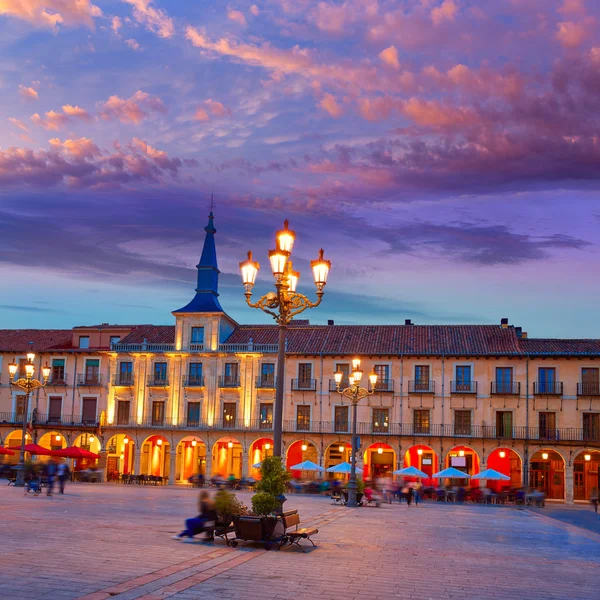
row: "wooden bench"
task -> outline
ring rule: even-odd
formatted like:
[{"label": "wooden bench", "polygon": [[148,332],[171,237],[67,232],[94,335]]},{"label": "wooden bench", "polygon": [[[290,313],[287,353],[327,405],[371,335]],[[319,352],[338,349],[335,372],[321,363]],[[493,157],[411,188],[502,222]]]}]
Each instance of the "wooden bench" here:
[{"label": "wooden bench", "polygon": [[332,492],[330,496],[331,500],[332,500],[332,504],[344,505],[345,503],[344,497],[343,497],[341,493],[337,492]]},{"label": "wooden bench", "polygon": [[[287,545],[289,547],[296,545],[304,552],[306,552],[305,548],[300,544],[300,540],[305,539],[311,543],[313,547],[316,547],[310,536],[316,535],[318,531],[317,527],[300,528],[300,518],[297,510],[283,512],[282,517],[285,529],[285,536],[282,546]],[[295,527],[295,529],[289,530],[287,529]]]}]

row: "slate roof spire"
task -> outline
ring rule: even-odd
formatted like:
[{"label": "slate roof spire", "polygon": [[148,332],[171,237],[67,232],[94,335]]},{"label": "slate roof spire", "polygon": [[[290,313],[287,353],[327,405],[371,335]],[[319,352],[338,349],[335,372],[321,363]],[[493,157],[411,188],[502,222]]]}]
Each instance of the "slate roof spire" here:
[{"label": "slate roof spire", "polygon": [[196,267],[198,271],[197,280],[196,295],[189,304],[173,313],[217,312],[224,312],[218,300],[218,276],[220,272],[218,268],[215,241],[216,228],[214,226],[213,201],[211,195],[211,210],[209,214],[207,226],[204,229],[206,233],[204,244],[200,260]]}]

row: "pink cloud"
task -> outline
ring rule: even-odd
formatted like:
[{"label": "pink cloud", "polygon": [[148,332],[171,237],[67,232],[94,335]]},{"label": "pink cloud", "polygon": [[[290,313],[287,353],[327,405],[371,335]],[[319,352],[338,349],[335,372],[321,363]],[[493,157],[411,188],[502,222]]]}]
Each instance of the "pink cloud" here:
[{"label": "pink cloud", "polygon": [[125,40],[125,44],[131,48],[132,50],[139,51],[141,47],[139,43],[135,40],[135,39],[132,38]]},{"label": "pink cloud", "polygon": [[211,119],[210,118],[207,112],[204,108],[200,107],[198,109],[197,107],[194,117],[194,119],[200,121],[208,121]]},{"label": "pink cloud", "polygon": [[231,111],[222,104],[221,102],[215,101],[211,99],[204,100],[204,104],[208,109],[213,116],[218,117],[227,116],[231,114]]},{"label": "pink cloud", "polygon": [[247,24],[246,19],[244,15],[241,11],[233,9],[228,9],[227,15],[228,19],[233,21],[246,28]]},{"label": "pink cloud", "polygon": [[583,44],[591,35],[593,30],[596,25],[596,18],[593,16],[589,16],[578,22],[570,21],[556,23],[557,28],[556,39],[566,48],[576,48]]},{"label": "pink cloud", "polygon": [[585,0],[564,0],[563,4],[558,10],[559,13],[568,15],[572,15],[582,17],[586,15]]},{"label": "pink cloud", "polygon": [[104,103],[100,107],[99,114],[103,119],[110,120],[118,120],[123,123],[133,123],[138,124],[145,119],[149,117],[151,113],[159,113],[163,114],[167,112],[166,108],[160,98],[151,95],[138,89],[138,91],[128,99],[123,99],[117,96],[112,96]]},{"label": "pink cloud", "polygon": [[391,112],[399,107],[399,101],[396,99],[389,96],[385,96],[372,99],[364,98],[358,99],[358,106],[361,116],[368,121],[377,121],[388,118]]},{"label": "pink cloud", "polygon": [[14,118],[8,118],[8,121],[26,133],[29,131],[27,127],[21,120]]},{"label": "pink cloud", "polygon": [[259,7],[255,4],[253,4],[250,8],[250,12],[255,16],[259,16],[260,12]]},{"label": "pink cloud", "polygon": [[419,125],[435,128],[442,128],[447,129],[454,128],[458,129],[467,125],[479,122],[480,119],[473,110],[467,108],[450,106],[435,100],[426,100],[414,97],[402,103],[401,109],[404,114]]},{"label": "pink cloud", "polygon": [[92,119],[91,115],[84,109],[77,106],[67,105],[63,105],[62,108],[63,111],[67,116],[85,121],[91,121]]},{"label": "pink cloud", "polygon": [[147,29],[155,33],[160,37],[169,38],[173,36],[175,29],[173,21],[164,10],[155,8],[151,5],[154,0],[123,0],[133,6],[133,16],[138,23],[145,25]]},{"label": "pink cloud", "polygon": [[39,99],[39,95],[37,91],[32,87],[25,86],[21,84],[19,86],[19,93],[24,97],[28,99],[34,100],[38,100]]},{"label": "pink cloud", "polygon": [[112,31],[116,34],[118,34],[122,26],[122,20],[117,16],[113,16],[113,17],[111,21],[111,27]]},{"label": "pink cloud", "polygon": [[31,121],[35,124],[42,127],[47,130],[57,131],[67,123],[69,119],[67,115],[51,110],[45,113],[45,118],[42,118],[37,112],[31,116]]},{"label": "pink cloud", "polygon": [[395,69],[399,69],[400,65],[397,48],[393,44],[379,53],[379,58],[386,64],[391,67]]},{"label": "pink cloud", "polygon": [[77,139],[67,139],[63,142],[57,138],[53,138],[49,140],[49,143],[52,148],[59,151],[63,151],[73,157],[80,159],[91,159],[102,154],[98,146],[90,139],[84,137]]},{"label": "pink cloud", "polygon": [[436,7],[431,10],[431,20],[434,26],[438,26],[447,21],[454,21],[458,8],[453,0],[444,0],[440,6]]},{"label": "pink cloud", "polygon": [[94,28],[94,18],[101,17],[102,13],[101,9],[87,0],[68,1],[64,0],[0,0],[0,15],[5,15],[23,20],[37,27],[48,28],[56,30],[59,25],[76,26],[83,25],[90,28]]},{"label": "pink cloud", "polygon": [[343,115],[343,111],[342,107],[338,104],[334,96],[329,93],[324,93],[323,97],[319,103],[319,106],[327,112],[332,117],[337,119]]}]

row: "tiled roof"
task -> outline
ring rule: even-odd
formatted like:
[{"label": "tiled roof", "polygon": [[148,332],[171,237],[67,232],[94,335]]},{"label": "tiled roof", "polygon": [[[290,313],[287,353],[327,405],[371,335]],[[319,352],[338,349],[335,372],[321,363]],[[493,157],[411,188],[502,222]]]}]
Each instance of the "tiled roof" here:
[{"label": "tiled roof", "polygon": [[104,330],[111,329],[120,329],[118,330],[127,329],[135,329],[141,325],[128,325],[112,324],[105,323],[97,325],[85,325],[75,326],[73,330],[84,329]]},{"label": "tiled roof", "polygon": [[560,339],[528,338],[519,340],[519,342],[524,354],[532,356],[596,356],[600,355],[600,340],[596,339]]},{"label": "tiled roof", "polygon": [[[298,326],[288,329],[287,338],[287,349],[289,353],[341,355],[345,354],[380,355],[518,355],[522,354],[514,329],[493,325],[442,325],[422,326],[418,325],[356,326],[333,325],[331,326]],[[270,325],[256,326],[242,325],[237,327],[226,343],[247,343],[251,340],[256,344],[277,344],[277,327]]]},{"label": "tiled roof", "polygon": [[142,344],[145,338],[148,343],[153,343],[158,344],[162,343],[167,344],[173,344],[175,339],[175,326],[151,325],[140,325],[120,341],[121,344]]},{"label": "tiled roof", "polygon": [[[11,330],[5,329],[0,331],[0,351],[9,352],[26,352],[30,350],[34,352],[38,352],[55,348],[72,348],[72,330],[55,330],[29,329]],[[29,342],[34,342],[30,346]]]}]

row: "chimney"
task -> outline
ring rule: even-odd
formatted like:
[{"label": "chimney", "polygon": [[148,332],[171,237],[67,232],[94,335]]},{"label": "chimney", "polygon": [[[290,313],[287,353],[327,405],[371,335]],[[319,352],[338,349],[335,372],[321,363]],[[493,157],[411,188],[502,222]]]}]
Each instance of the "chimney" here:
[{"label": "chimney", "polygon": [[515,327],[515,331],[516,335],[518,338],[522,338],[522,327]]},{"label": "chimney", "polygon": [[521,339],[527,339],[528,335],[527,332],[522,332]]},{"label": "chimney", "polygon": [[411,320],[412,319],[405,319],[405,326],[409,326],[413,324]]},{"label": "chimney", "polygon": [[327,321],[327,325],[329,326],[333,326],[334,324],[334,320],[330,319]]},{"label": "chimney", "polygon": [[509,321],[508,318],[502,318],[501,321],[501,327],[505,329],[506,327],[507,329],[509,325]]}]

